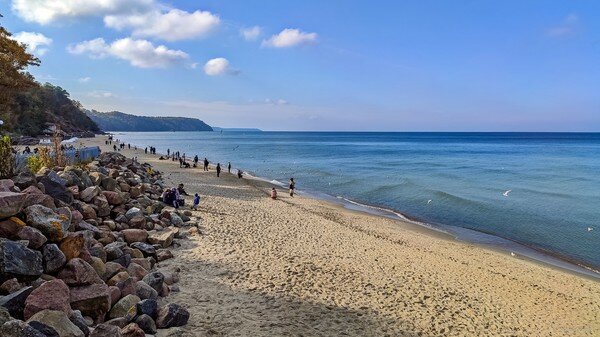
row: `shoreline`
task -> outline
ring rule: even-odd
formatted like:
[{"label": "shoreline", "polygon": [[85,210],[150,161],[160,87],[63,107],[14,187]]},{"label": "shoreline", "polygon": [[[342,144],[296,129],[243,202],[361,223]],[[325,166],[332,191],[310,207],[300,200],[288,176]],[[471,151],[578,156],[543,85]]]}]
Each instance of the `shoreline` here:
[{"label": "shoreline", "polygon": [[[524,258],[536,263],[558,269],[584,277],[588,277],[600,282],[600,270],[575,259],[569,257],[559,252],[550,251],[540,247],[479,230],[464,227],[432,222],[425,219],[419,219],[400,211],[336,196],[320,191],[298,190],[298,192],[312,198],[333,204],[339,204],[346,209],[353,211],[353,207],[345,207],[354,204],[359,212],[364,212],[368,214],[390,218],[400,222],[409,223],[423,229],[430,235],[437,235],[442,234],[449,239],[470,244],[475,244],[488,249],[505,253],[515,253]],[[244,175],[257,180],[282,188],[286,188],[286,184],[276,180],[254,174],[252,170],[243,169]],[[132,144],[140,148],[152,146],[150,144]],[[157,156],[166,154],[157,152]],[[394,216],[388,217],[389,213]],[[118,132],[113,134],[117,136]],[[211,168],[215,166],[210,164]]]},{"label": "shoreline", "polygon": [[[596,336],[600,329],[600,283],[588,277],[521,258],[512,258],[505,253],[457,240],[408,222],[347,209],[341,205],[303,195],[291,199],[283,189],[275,202],[266,196],[272,183],[258,179],[240,179],[225,172],[218,179],[213,168],[210,172],[179,168],[176,162],[158,160],[158,156],[144,155],[143,149],[135,151],[131,148],[120,153],[149,163],[162,174],[168,187],[183,182],[189,192],[202,194],[201,208],[193,214],[201,219],[200,232],[174,251],[175,258],[167,266],[181,269],[181,292],[172,294],[174,300],[189,308],[191,317],[184,336],[287,335],[322,336],[425,336],[504,335],[527,336]],[[107,150],[102,137],[87,142]]]}]

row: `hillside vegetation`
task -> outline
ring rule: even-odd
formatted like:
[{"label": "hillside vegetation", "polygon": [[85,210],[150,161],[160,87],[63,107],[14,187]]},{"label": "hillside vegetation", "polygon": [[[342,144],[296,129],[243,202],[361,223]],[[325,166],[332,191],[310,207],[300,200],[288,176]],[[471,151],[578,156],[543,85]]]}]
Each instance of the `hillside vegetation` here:
[{"label": "hillside vegetation", "polygon": [[104,131],[213,131],[212,127],[208,125],[199,119],[182,117],[159,117],[137,116],[116,111],[103,113],[93,110],[85,110],[85,113]]}]

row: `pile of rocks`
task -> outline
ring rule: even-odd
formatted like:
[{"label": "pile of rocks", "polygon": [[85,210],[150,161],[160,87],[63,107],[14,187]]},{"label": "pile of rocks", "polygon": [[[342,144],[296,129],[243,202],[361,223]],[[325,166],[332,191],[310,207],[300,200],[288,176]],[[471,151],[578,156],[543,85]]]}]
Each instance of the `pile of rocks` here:
[{"label": "pile of rocks", "polygon": [[22,173],[10,179],[0,180],[0,296],[0,336],[141,336],[156,334],[157,330],[183,326],[188,322],[189,314],[185,308],[173,303],[167,304],[163,297],[177,290],[178,270],[159,270],[159,263],[174,256],[168,248],[184,235],[180,228],[191,222],[190,213],[179,213],[167,208],[159,201],[163,188],[160,174],[152,171],[148,164],[140,164],[117,153],[104,153],[95,161],[83,167],[45,168],[36,174]]}]

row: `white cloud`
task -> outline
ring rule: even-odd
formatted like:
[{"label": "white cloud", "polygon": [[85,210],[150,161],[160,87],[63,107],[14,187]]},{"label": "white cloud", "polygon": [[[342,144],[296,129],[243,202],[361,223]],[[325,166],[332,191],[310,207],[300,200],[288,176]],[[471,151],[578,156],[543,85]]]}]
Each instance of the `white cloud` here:
[{"label": "white cloud", "polygon": [[268,98],[264,100],[264,104],[265,103],[269,105],[289,105],[289,102],[283,99],[277,99],[275,100]]},{"label": "white cloud", "polygon": [[287,48],[302,45],[314,43],[317,41],[318,35],[315,33],[309,33],[303,32],[297,29],[291,29],[287,28],[289,29],[285,29],[278,34],[274,35],[267,40],[263,40],[262,45],[263,46],[278,48]]},{"label": "white cloud", "polygon": [[114,29],[121,30],[129,28],[134,36],[145,37],[151,37],[169,41],[174,41],[195,38],[205,36],[216,28],[220,23],[219,17],[207,11],[196,11],[191,13],[177,9],[172,9],[166,12],[155,10],[143,13],[111,15],[105,16],[104,21],[106,26]]},{"label": "white cloud", "polygon": [[115,98],[116,96],[116,95],[110,92],[102,91],[93,91],[88,93],[88,96],[96,98]]},{"label": "white cloud", "polygon": [[240,71],[232,68],[229,61],[224,58],[215,58],[208,61],[204,66],[204,71],[207,75],[212,76],[217,76],[226,74],[233,75],[237,75]]},{"label": "white cloud", "polygon": [[100,16],[108,14],[141,11],[156,5],[154,0],[51,0],[12,0],[12,8],[15,13],[26,21],[38,23],[42,25],[65,19],[92,16]]},{"label": "white cloud", "polygon": [[81,83],[86,83],[90,82],[91,78],[92,77],[81,77],[83,78],[79,78],[78,81]]},{"label": "white cloud", "polygon": [[85,41],[75,45],[71,45],[67,47],[68,51],[73,54],[86,54],[93,58],[101,58],[109,56],[128,61],[131,65],[142,68],[164,68],[181,63],[189,58],[189,55],[180,50],[172,50],[162,45],[156,47],[150,42],[146,40],[137,40],[129,38],[120,39],[108,44],[101,37],[93,40]]},{"label": "white cloud", "polygon": [[566,17],[560,25],[550,28],[547,32],[548,36],[553,37],[565,37],[573,35],[578,31],[580,24],[579,17],[575,14],[571,13]]},{"label": "white cloud", "polygon": [[27,45],[27,50],[29,53],[33,53],[39,56],[43,56],[48,50],[48,48],[44,48],[51,44],[53,40],[47,37],[40,33],[30,32],[19,32],[12,37],[17,41]]},{"label": "white cloud", "polygon": [[247,41],[254,41],[262,34],[262,30],[261,27],[257,26],[252,26],[254,27],[244,28],[240,29],[240,35]]}]

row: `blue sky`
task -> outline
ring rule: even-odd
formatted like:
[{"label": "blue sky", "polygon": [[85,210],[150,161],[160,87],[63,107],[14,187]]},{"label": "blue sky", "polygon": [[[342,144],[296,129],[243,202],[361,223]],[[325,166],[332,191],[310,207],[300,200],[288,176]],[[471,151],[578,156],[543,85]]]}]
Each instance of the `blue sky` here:
[{"label": "blue sky", "polygon": [[141,115],[187,116],[200,118],[212,125],[227,127],[256,127],[268,130],[448,131],[600,131],[600,1],[328,1],[224,0],[201,1],[113,0],[0,0],[1,22],[40,57],[43,66],[31,70],[38,80],[62,86],[87,107],[105,111],[116,110]]}]

